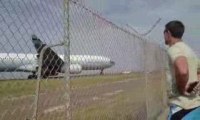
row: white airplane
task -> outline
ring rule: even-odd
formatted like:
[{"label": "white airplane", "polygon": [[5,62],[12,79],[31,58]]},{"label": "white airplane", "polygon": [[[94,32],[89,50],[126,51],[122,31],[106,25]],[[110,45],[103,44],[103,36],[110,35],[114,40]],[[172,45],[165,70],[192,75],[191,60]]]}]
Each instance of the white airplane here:
[{"label": "white airplane", "polygon": [[[0,72],[32,72],[32,74],[28,76],[29,79],[36,78],[37,78],[38,62],[38,58],[40,53],[42,49],[47,44],[43,44],[40,39],[38,39],[34,34],[32,37],[32,41],[36,49],[38,54],[33,54],[13,53],[0,53]],[[101,70],[100,74],[103,74],[103,70],[112,66],[116,63],[115,62],[106,57],[102,56],[79,55],[70,55],[70,73],[73,74],[77,74],[82,72],[82,70]],[[44,52],[42,64],[42,70],[41,75],[44,79],[45,78],[49,76],[55,76],[59,74],[60,73],[64,73],[65,71],[65,67],[64,60],[63,62],[64,56],[62,55],[58,55],[50,48],[49,48]]]}]

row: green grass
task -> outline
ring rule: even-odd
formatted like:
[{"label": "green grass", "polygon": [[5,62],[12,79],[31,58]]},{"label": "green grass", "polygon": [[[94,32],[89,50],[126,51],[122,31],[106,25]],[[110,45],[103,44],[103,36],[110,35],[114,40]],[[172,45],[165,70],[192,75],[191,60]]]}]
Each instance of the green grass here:
[{"label": "green grass", "polygon": [[[16,97],[30,95],[34,95],[36,88],[36,86],[37,80],[6,80],[4,81],[0,81],[0,97]],[[137,73],[133,74],[135,73],[131,74],[123,75],[108,75],[100,76],[84,77],[76,78],[72,80],[70,80],[70,87],[74,89],[79,89],[85,87],[90,87],[99,84],[110,83],[127,79],[138,77],[141,75]],[[59,80],[51,79],[47,80],[41,80],[41,90],[40,92],[47,90],[49,91],[53,91],[60,88],[64,87],[65,82],[64,81],[63,79]]]},{"label": "green grass", "polygon": [[[72,119],[75,120],[133,120],[138,119],[136,115],[138,115],[145,118],[145,110],[144,106],[145,102],[145,96],[142,94],[140,93],[144,93],[144,88],[137,86],[128,91],[125,91],[118,94],[111,96],[113,97],[108,98],[107,97],[105,101],[99,101],[96,103],[91,103],[90,105],[86,106],[82,106],[72,110]],[[51,113],[53,114],[48,115],[49,118],[53,117],[57,119],[64,120],[65,113],[64,111],[60,112],[58,111],[56,112]],[[41,117],[42,120],[48,120],[47,116],[42,116],[44,117]],[[138,113],[142,111],[144,113]]]},{"label": "green grass", "polygon": [[[143,89],[139,88],[137,88],[132,90],[134,90],[134,93],[131,91],[123,93],[118,94],[113,97],[111,102],[105,103],[105,102],[97,104],[90,105],[90,106],[77,109],[72,113],[73,115],[73,119],[76,120],[116,120],[131,120],[135,119],[136,116],[135,116],[143,106],[142,106],[144,103],[145,97],[139,93],[143,92]],[[141,115],[142,117],[142,114]]]},{"label": "green grass", "polygon": [[[6,80],[8,81],[0,81],[0,97],[14,97],[28,95],[33,95],[35,92],[36,86],[36,82],[38,81],[34,80],[10,80],[12,81]],[[59,86],[61,85],[61,81],[49,80],[51,81],[45,82],[47,81],[42,81],[41,84],[41,91],[46,90],[54,90]]]},{"label": "green grass", "polygon": [[88,77],[78,78],[71,81],[71,84],[72,88],[77,88],[88,87],[93,86],[98,84],[102,84],[115,82],[129,79],[134,78],[141,77],[141,75],[137,73],[133,74],[135,73],[131,74],[127,74],[115,75],[108,75],[100,76]]},{"label": "green grass", "polygon": [[[95,101],[88,105],[78,107],[72,110],[72,118],[75,120],[129,120],[138,119],[136,115],[140,112],[138,116],[145,117],[144,102],[145,104],[145,86],[140,86],[144,84],[142,81],[141,84],[134,84],[132,89],[131,87],[117,94],[110,96],[106,96],[106,98]],[[130,79],[137,80],[141,80],[142,75],[138,73],[133,73],[131,74],[105,75],[101,76],[92,76],[76,78],[70,80],[70,85],[72,89],[78,89],[82,90],[81,88],[89,87],[93,87],[99,84],[107,84],[119,81]],[[29,95],[33,95],[35,91],[36,85],[37,80],[10,80],[5,81],[0,81],[0,98],[13,97],[17,97]],[[151,81],[149,81],[148,88],[149,92],[149,96],[154,96],[148,98],[150,105],[155,106],[155,103],[159,102],[160,97],[162,97],[160,90],[159,76],[151,75],[153,76],[148,76]],[[41,80],[41,92],[46,90],[50,91],[54,91],[63,87],[65,82],[62,80],[48,79],[50,80]],[[55,118],[59,120],[63,119],[66,114],[64,111],[56,111],[46,116],[41,116],[41,120],[48,120],[51,118]],[[17,102],[23,102],[19,100],[20,101],[4,101],[2,105],[2,111],[9,108],[10,103],[14,104],[23,104]],[[157,108],[152,108],[150,107],[153,116],[156,111],[152,110]],[[32,101],[30,99],[27,103]],[[139,110],[143,110],[142,112]]]}]

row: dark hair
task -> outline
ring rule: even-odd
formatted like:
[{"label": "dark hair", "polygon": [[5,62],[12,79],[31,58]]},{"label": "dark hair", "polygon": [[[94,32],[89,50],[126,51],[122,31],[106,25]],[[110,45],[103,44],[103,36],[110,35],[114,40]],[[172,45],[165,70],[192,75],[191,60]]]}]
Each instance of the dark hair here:
[{"label": "dark hair", "polygon": [[183,23],[177,20],[172,21],[168,22],[165,26],[165,31],[169,31],[173,37],[178,38],[182,38],[184,31],[185,27],[184,27]]}]

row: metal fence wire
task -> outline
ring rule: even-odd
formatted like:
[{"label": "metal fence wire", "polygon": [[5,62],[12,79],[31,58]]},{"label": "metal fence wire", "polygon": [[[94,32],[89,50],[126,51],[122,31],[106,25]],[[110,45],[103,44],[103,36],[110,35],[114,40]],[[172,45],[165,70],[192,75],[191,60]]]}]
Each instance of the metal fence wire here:
[{"label": "metal fence wire", "polygon": [[139,35],[132,33],[127,30],[120,27],[96,13],[86,7],[78,2],[65,0],[0,0],[0,120],[148,120],[155,119],[163,111],[165,104],[165,86],[164,82],[165,78],[164,72],[165,58],[165,51],[156,43],[151,42]]}]

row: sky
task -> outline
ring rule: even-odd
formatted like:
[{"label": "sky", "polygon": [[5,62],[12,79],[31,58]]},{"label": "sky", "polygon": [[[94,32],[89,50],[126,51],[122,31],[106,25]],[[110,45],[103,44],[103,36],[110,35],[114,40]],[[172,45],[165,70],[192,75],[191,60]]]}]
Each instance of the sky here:
[{"label": "sky", "polygon": [[[80,55],[80,54],[91,55],[98,55],[108,57],[116,63],[115,66],[105,71],[111,72],[132,71],[144,71],[144,45],[140,37],[126,32],[112,24],[112,22],[121,27],[126,28],[126,23],[141,33],[146,32],[154,23],[160,17],[161,21],[156,27],[147,37],[149,41],[153,41],[163,45],[164,42],[163,37],[163,30],[166,23],[171,20],[178,19],[184,22],[186,27],[186,33],[184,36],[184,40],[190,44],[195,50],[200,50],[198,47],[199,43],[198,39],[200,38],[199,29],[200,24],[198,22],[199,18],[198,13],[200,4],[198,1],[190,0],[175,1],[169,0],[146,0],[118,0],[117,2],[113,0],[80,0],[78,1],[102,16],[102,18],[100,18],[89,11],[76,4],[70,4],[70,50],[71,54]],[[0,0],[0,51],[8,53],[32,53],[36,54],[36,50],[33,46],[31,39],[31,35],[34,34],[40,38],[45,43],[49,45],[55,44],[63,42],[65,30],[64,21],[63,0]],[[145,51],[148,58],[149,64],[148,68],[155,69],[159,66],[156,62],[158,58],[158,51],[154,45],[148,44],[152,51]],[[63,53],[63,47],[53,48],[58,54]],[[104,20],[105,17],[109,21]],[[152,57],[153,54],[156,57]]]},{"label": "sky", "polygon": [[[23,54],[31,53],[36,54],[36,51],[31,40],[31,36],[34,34],[41,39],[41,40],[48,45],[57,44],[64,41],[64,34],[65,30],[64,21],[67,19],[64,19],[63,0],[0,0],[0,53],[25,53]],[[70,54],[75,55],[95,55],[108,57],[116,63],[114,67],[105,70],[105,72],[109,72],[136,71],[143,71],[143,56],[141,55],[143,52],[143,46],[142,42],[138,37],[128,34],[106,21],[102,18],[99,18],[87,10],[75,4],[71,4],[70,13]],[[25,77],[24,73],[0,73],[0,78],[20,77]],[[63,52],[63,46],[52,49],[57,53],[62,54]]]},{"label": "sky", "polygon": [[146,37],[151,39],[152,40],[156,41],[160,44],[164,44],[163,39],[163,33],[164,25],[168,22],[172,20],[178,20],[182,21],[185,25],[186,29],[183,39],[191,46],[197,51],[200,53],[200,47],[199,49],[200,39],[200,21],[199,23],[200,17],[199,13],[200,11],[200,1],[198,0],[78,0],[90,8],[97,11],[103,16],[112,21],[118,25],[124,27],[126,27],[126,23],[127,24],[132,27],[136,30],[141,33],[145,33],[159,18],[161,18],[161,22],[156,26],[156,28]]}]

